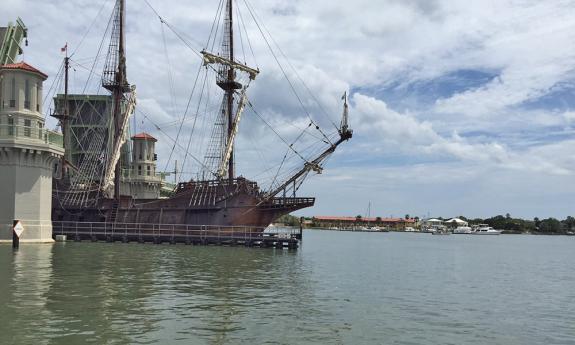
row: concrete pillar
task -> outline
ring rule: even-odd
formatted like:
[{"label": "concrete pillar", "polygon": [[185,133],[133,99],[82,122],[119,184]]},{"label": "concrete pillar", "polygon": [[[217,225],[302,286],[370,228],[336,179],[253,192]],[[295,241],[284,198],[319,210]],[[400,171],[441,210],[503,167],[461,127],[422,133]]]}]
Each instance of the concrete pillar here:
[{"label": "concrete pillar", "polygon": [[0,184],[0,242],[10,242],[12,238],[12,223],[14,219],[22,220],[25,230],[20,239],[20,243],[33,242],[52,242],[51,208],[52,202],[52,176],[54,163],[63,153],[63,149],[59,152],[55,150],[35,148],[35,149],[20,147],[16,145],[9,147],[0,140]]},{"label": "concrete pillar", "polygon": [[[47,76],[33,67],[25,63],[18,63],[0,66],[0,79],[9,80],[15,79],[16,107],[9,106],[0,109],[0,177],[0,242],[12,242],[12,226],[14,220],[20,220],[24,227],[24,231],[20,237],[20,243],[35,242],[53,242],[51,217],[52,205],[52,177],[55,163],[64,153],[61,134],[46,130],[44,126],[44,117],[36,106],[35,101],[42,94],[35,88],[40,87]],[[30,107],[24,108],[24,96],[25,80],[28,80]],[[28,120],[30,126],[24,126]]]}]

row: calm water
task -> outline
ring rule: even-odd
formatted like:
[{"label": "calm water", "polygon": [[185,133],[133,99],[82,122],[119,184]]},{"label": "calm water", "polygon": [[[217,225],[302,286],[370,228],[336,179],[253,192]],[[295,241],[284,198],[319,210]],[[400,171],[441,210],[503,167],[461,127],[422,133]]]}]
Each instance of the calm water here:
[{"label": "calm water", "polygon": [[302,248],[297,251],[271,249],[92,243],[70,243],[38,246],[24,245],[15,254],[9,246],[0,246],[0,344],[258,344],[262,343],[301,344],[575,344],[575,237],[513,236],[437,236],[403,233],[359,233],[306,231]]}]

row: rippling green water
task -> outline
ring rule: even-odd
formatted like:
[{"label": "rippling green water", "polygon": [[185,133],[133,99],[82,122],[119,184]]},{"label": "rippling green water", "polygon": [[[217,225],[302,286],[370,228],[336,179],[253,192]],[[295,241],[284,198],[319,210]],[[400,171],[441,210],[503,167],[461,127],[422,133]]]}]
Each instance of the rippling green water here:
[{"label": "rippling green water", "polygon": [[15,253],[10,246],[0,246],[0,344],[238,344],[278,343],[290,344],[575,344],[575,238],[532,236],[432,236],[427,234],[357,233],[306,231],[302,248],[297,251],[250,248],[88,243],[70,243],[50,245],[24,245]]}]

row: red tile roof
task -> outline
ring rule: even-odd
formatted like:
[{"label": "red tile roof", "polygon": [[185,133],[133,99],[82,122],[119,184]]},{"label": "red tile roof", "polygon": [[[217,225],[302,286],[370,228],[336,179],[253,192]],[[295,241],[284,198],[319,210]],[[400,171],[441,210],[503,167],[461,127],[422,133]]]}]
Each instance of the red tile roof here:
[{"label": "red tile roof", "polygon": [[49,76],[32,66],[24,62],[19,62],[17,63],[1,65],[0,64],[0,69],[18,69],[27,71],[35,73],[40,75],[46,79]]},{"label": "red tile roof", "polygon": [[133,138],[130,139],[137,139],[150,140],[155,142],[158,140],[149,134],[144,132],[141,133],[137,134],[131,137]]},{"label": "red tile roof", "polygon": [[[345,222],[356,221],[356,217],[349,217],[329,216],[314,216],[313,219],[320,221],[341,221]],[[404,222],[407,223],[414,223],[415,221],[414,219],[394,218],[381,218],[381,222],[394,223]],[[369,222],[376,222],[377,218],[362,217],[360,221]]]}]

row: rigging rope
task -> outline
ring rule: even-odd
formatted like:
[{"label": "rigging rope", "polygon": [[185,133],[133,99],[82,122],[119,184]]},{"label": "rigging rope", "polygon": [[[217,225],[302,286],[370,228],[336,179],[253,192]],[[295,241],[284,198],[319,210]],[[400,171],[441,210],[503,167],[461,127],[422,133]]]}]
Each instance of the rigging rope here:
[{"label": "rigging rope", "polygon": [[[259,67],[250,41],[249,38],[248,32],[245,25],[245,22],[241,13],[240,6],[236,6],[237,12],[238,12],[239,22],[241,22],[242,26],[244,30],[247,42],[249,47],[257,69],[259,69]],[[240,31],[241,33],[241,28]]]},{"label": "rigging rope", "polygon": [[[240,40],[240,45],[242,52],[243,58],[243,62],[246,63],[246,57],[244,48],[242,32],[241,28],[240,23],[239,21],[236,21],[237,26]],[[236,16],[239,17],[239,6],[237,6],[237,1],[233,0],[236,2],[235,10],[236,12]]]},{"label": "rigging rope", "polygon": [[[45,104],[51,93],[53,89],[57,91],[58,87],[54,88],[55,85],[60,85],[55,83],[59,83],[61,79],[60,80],[62,71],[63,73],[64,67],[64,62],[62,62],[57,73],[57,74],[44,98],[42,101],[42,108],[45,109]],[[48,115],[48,114],[47,110],[44,116],[44,121],[45,121]]]},{"label": "rigging rope", "polygon": [[177,114],[178,112],[178,107],[175,90],[173,76],[172,71],[172,67],[167,47],[164,27],[160,21],[160,23],[164,52],[167,63],[168,75],[168,81],[170,94],[170,98],[172,110],[172,113]]},{"label": "rigging rope", "polygon": [[[208,39],[205,49],[208,49],[212,36],[214,39],[212,45],[210,49],[212,52],[215,44],[217,33],[219,29],[219,25],[221,13],[223,6],[224,0],[220,0],[218,6],[215,17],[214,18]],[[215,34],[214,31],[214,27],[215,29]]]},{"label": "rigging rope", "polygon": [[[186,107],[181,121],[178,130],[175,141],[165,166],[164,171],[167,171],[169,163],[170,163],[175,149],[176,143],[178,142],[185,119],[186,120],[189,108],[195,91],[202,67],[202,65],[200,65],[193,85],[192,90],[188,99]],[[197,118],[197,113],[196,116]]]},{"label": "rigging rope", "polygon": [[[166,25],[183,43],[197,55],[201,58],[203,59],[203,57],[201,53],[196,49],[190,45],[188,41],[185,40],[183,36],[179,33],[162,17],[159,14],[151,5],[148,1],[149,0],[144,0],[148,7],[152,10],[162,23]],[[199,43],[197,42],[193,42],[197,44]]]},{"label": "rigging rope", "polygon": [[[271,33],[267,28],[261,20],[261,24],[274,44],[296,76],[303,85],[309,94],[311,96],[325,116],[331,123],[338,132],[339,129],[335,122],[332,119],[319,101],[300,75],[280,46],[271,34]],[[247,6],[248,0],[244,0]],[[254,12],[255,14],[255,9]]]},{"label": "rigging rope", "polygon": [[252,9],[249,4],[248,0],[244,0],[246,7],[250,13],[264,40],[282,73],[290,86],[292,91],[298,100],[303,110],[306,114],[310,120],[316,127],[316,128],[329,142],[329,139],[323,132],[320,128],[313,120],[311,116],[300,97],[295,88],[293,84],[287,75],[285,70],[281,64],[260,25]]},{"label": "rigging rope", "polygon": [[265,125],[269,127],[288,147],[291,150],[297,155],[305,162],[307,162],[307,160],[302,156],[293,148],[293,144],[289,144],[269,123],[257,112],[250,101],[248,99],[247,103],[248,105],[257,116],[263,121]]},{"label": "rigging rope", "polygon": [[[154,125],[157,130],[171,141],[181,149],[185,149],[160,127],[153,121],[151,119],[146,113],[139,108],[135,109],[140,112],[144,117],[147,120],[153,125]],[[188,155],[199,164],[203,167],[205,167],[205,165],[198,159],[195,156],[188,152],[186,152],[186,155]],[[215,176],[218,176],[215,172],[210,170],[209,172]]]},{"label": "rigging rope", "polygon": [[109,0],[104,0],[100,9],[92,22],[84,34],[80,41],[71,54],[70,57],[74,55],[78,50],[91,30],[94,25],[102,12],[106,4]]},{"label": "rigging rope", "polygon": [[[206,84],[208,72],[207,68],[205,73],[204,80],[202,85],[202,89],[200,92],[200,97],[198,101],[196,112],[194,119],[194,120],[188,141],[186,149],[186,153],[189,152],[190,146],[195,129],[198,115],[199,115],[199,109],[201,105],[202,100],[204,91]],[[188,155],[184,156],[184,160],[182,166],[182,170],[183,168],[184,170],[186,162],[187,156]]]}]

